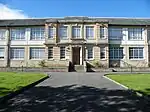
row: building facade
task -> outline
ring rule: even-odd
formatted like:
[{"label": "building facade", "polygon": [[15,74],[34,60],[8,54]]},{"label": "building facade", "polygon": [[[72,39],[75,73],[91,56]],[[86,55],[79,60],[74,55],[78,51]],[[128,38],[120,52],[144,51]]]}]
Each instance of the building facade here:
[{"label": "building facade", "polygon": [[0,67],[18,67],[22,66],[27,67],[40,67],[39,63],[43,60],[46,62],[46,66],[52,67],[57,66],[66,66],[69,61],[74,65],[83,65],[85,61],[91,64],[94,62],[98,62],[105,67],[127,67],[131,66],[142,67],[149,67],[149,32],[150,19],[137,19],[129,18],[131,19],[123,18],[100,18],[78,17],[66,17],[62,18],[56,18],[34,19],[6,20],[0,20]]}]

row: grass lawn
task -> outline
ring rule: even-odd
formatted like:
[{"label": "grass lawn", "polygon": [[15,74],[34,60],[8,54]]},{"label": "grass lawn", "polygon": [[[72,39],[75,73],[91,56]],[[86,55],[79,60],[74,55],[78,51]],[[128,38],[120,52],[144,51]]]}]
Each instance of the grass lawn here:
[{"label": "grass lawn", "polygon": [[47,76],[47,75],[40,73],[28,73],[22,72],[18,73],[14,72],[0,72],[0,97],[1,97],[8,94],[8,93],[13,92],[19,89],[32,83],[43,78]]},{"label": "grass lawn", "polygon": [[146,95],[150,95],[150,74],[129,74],[125,75],[121,74],[123,75],[120,75],[116,74],[118,75],[113,74],[113,75],[111,74],[106,76],[126,86],[131,89],[136,90],[134,91],[138,91]]}]

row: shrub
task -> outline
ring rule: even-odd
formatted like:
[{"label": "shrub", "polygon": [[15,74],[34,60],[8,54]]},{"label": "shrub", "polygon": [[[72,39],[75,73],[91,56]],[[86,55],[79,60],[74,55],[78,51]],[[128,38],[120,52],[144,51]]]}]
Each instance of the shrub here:
[{"label": "shrub", "polygon": [[39,66],[44,67],[48,67],[46,66],[46,62],[47,61],[43,60],[39,62]]}]

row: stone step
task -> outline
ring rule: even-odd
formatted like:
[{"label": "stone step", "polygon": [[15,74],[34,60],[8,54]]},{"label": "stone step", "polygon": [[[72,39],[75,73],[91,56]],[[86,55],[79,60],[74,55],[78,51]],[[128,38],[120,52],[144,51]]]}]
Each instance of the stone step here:
[{"label": "stone step", "polygon": [[84,65],[75,65],[74,68],[76,72],[85,72]]}]

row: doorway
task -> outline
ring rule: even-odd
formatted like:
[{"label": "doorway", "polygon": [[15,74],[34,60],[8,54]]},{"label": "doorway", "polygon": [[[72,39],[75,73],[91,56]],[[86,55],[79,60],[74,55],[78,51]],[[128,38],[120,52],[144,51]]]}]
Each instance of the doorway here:
[{"label": "doorway", "polygon": [[72,50],[72,61],[73,65],[80,65],[80,47],[73,47]]}]

